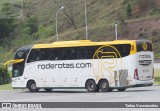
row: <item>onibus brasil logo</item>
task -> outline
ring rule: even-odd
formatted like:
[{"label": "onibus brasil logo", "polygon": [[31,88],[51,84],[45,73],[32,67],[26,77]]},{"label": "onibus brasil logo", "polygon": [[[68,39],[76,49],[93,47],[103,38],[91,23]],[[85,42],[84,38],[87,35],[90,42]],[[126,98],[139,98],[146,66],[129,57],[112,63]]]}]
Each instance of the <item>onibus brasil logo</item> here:
[{"label": "onibus brasil logo", "polygon": [[[117,71],[122,69],[122,58],[120,53],[114,46],[106,45],[101,47],[95,52],[95,53],[92,60],[93,67],[93,71],[95,75],[97,80],[99,80],[101,76],[102,77],[107,77],[111,79],[110,81],[113,83],[115,80],[114,75],[116,70]],[[117,78],[115,79],[118,79],[118,75]]]}]

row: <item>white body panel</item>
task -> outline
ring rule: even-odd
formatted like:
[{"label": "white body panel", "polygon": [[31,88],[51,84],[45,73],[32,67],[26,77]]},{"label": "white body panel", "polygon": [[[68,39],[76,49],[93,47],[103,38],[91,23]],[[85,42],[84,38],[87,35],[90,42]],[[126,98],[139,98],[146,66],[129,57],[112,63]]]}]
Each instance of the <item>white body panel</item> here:
[{"label": "white body panel", "polygon": [[139,59],[137,61],[137,65],[139,77],[140,80],[143,81],[151,80],[153,75],[154,60],[153,62],[154,58],[154,56],[152,52],[139,52],[141,53],[137,53],[137,57],[135,58]]},{"label": "white body panel", "polygon": [[[149,76],[152,76],[153,64],[153,53],[149,52],[141,52],[136,54],[121,58],[113,59],[93,59],[95,60],[90,59],[86,60],[74,60],[46,61],[39,61],[30,63],[26,63],[23,75],[21,77],[13,78],[12,81],[12,86],[16,88],[26,88],[28,80],[34,80],[36,83],[37,87],[41,88],[50,87],[54,88],[59,87],[81,87],[85,88],[85,84],[88,79],[94,79],[98,85],[98,81],[102,78],[106,78],[109,82],[110,87],[120,87],[131,86],[139,84],[152,84],[154,80],[152,79],[145,79]],[[145,55],[147,54],[151,55],[151,58],[147,58],[147,59],[148,60],[152,60],[151,64],[147,66],[140,66],[138,61],[141,60],[146,59],[146,58],[139,58],[140,55]],[[140,80],[138,80],[134,79],[134,73],[135,69],[138,69],[140,78]],[[143,73],[142,71],[147,69],[148,73]],[[65,64],[72,64],[71,66],[67,65]]]}]

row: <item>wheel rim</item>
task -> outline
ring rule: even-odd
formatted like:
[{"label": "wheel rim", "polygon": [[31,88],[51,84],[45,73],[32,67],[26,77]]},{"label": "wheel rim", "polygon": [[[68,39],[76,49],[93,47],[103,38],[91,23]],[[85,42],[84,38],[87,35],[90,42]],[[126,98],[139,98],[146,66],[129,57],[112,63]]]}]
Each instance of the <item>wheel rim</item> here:
[{"label": "wheel rim", "polygon": [[103,83],[102,86],[103,89],[107,88],[107,83]]},{"label": "wheel rim", "polygon": [[89,85],[89,90],[93,90],[94,86],[91,82]]},{"label": "wheel rim", "polygon": [[31,87],[31,89],[36,89],[36,84],[32,84]]}]

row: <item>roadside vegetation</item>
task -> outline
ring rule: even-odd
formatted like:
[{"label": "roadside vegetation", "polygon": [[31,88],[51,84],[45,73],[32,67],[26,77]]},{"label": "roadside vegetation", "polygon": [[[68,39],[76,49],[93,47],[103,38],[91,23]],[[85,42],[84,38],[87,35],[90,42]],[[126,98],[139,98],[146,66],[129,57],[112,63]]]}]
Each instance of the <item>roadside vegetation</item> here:
[{"label": "roadside vegetation", "polygon": [[158,84],[160,84],[160,69],[155,69],[154,72],[155,76],[154,74],[155,78],[155,82],[153,83]]},{"label": "roadside vegetation", "polygon": [[5,90],[12,90],[11,84],[3,84],[5,85],[0,85],[0,91]]},{"label": "roadside vegetation", "polygon": [[11,74],[8,70],[4,70],[4,66],[2,65],[0,65],[0,85],[5,84],[7,84],[11,82]]},{"label": "roadside vegetation", "polygon": [[[0,29],[1,36],[0,37],[0,63],[3,63],[8,60],[13,59],[14,54],[17,49],[25,45],[33,44],[38,43],[51,43],[56,41],[55,32],[55,17],[57,10],[62,6],[66,7],[59,13],[58,20],[58,29],[59,37],[60,41],[69,40],[74,40],[85,39],[85,28],[84,5],[84,1],[66,0],[48,0],[44,2],[44,0],[38,0],[38,2],[33,2],[33,0],[24,0],[24,11],[23,18],[15,19],[8,19],[6,20],[0,19],[0,27],[6,30],[5,31]],[[160,40],[160,32],[158,23],[160,18],[159,8],[160,4],[160,0],[98,0],[100,1],[94,0],[87,0],[87,11],[89,30],[88,29],[89,34],[89,38],[93,41],[100,41],[115,40],[114,27],[114,21],[117,20],[119,25],[118,36],[119,39],[149,39],[153,41],[155,49],[155,57],[160,57]],[[13,5],[6,4],[1,6],[4,12],[10,11],[12,9],[16,6],[16,10],[20,10],[20,6],[17,1],[17,4]]]}]

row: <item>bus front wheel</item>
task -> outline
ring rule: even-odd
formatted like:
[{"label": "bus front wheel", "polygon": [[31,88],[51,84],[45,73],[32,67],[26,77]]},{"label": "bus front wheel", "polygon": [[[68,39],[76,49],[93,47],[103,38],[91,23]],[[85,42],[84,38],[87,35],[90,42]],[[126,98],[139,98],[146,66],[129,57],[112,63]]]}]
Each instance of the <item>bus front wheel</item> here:
[{"label": "bus front wheel", "polygon": [[30,81],[28,84],[28,88],[30,92],[37,92],[39,90],[36,86],[36,83],[34,81]]}]

